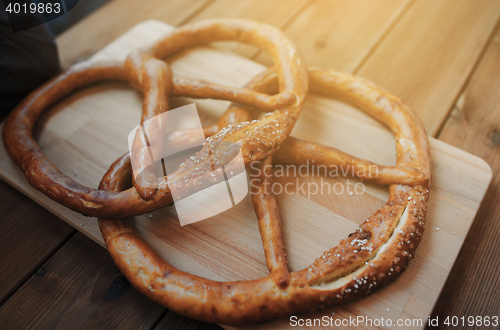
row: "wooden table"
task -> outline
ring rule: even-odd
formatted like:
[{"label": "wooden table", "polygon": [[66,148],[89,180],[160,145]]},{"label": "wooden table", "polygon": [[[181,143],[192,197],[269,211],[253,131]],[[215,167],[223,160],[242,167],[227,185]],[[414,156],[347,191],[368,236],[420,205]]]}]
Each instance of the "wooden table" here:
[{"label": "wooden table", "polygon": [[[236,17],[254,19],[280,27],[298,44],[308,65],[316,65],[356,74],[370,79],[401,97],[417,112],[431,135],[485,159],[493,169],[493,181],[433,313],[433,317],[481,315],[500,315],[500,261],[497,256],[500,251],[500,177],[498,173],[500,164],[500,0],[377,0],[350,1],[318,0],[260,0],[244,1],[222,0],[152,0],[148,1],[114,0],[90,15],[58,38],[61,60],[64,67],[93,54],[136,24],[147,19],[157,19],[176,25],[211,17]],[[2,258],[0,269],[0,320],[8,318],[19,328],[33,327],[52,328],[176,328],[193,329],[219,327],[181,317],[148,300],[132,288],[120,274],[105,250],[6,184],[0,182],[0,234],[0,254]],[[215,46],[231,50],[265,64],[270,60],[255,48],[232,44]]]}]

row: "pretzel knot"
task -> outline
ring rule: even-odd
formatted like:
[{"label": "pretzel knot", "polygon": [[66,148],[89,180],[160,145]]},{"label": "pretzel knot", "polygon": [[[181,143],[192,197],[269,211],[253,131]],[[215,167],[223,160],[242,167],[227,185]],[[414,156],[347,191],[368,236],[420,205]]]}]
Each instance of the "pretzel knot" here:
[{"label": "pretzel knot", "polygon": [[[3,135],[6,150],[15,163],[22,169],[31,185],[55,201],[87,216],[113,218],[121,218],[151,212],[172,203],[172,197],[165,178],[158,183],[158,188],[152,189],[142,183],[152,178],[140,176],[134,188],[119,192],[92,188],[81,185],[64,174],[48,159],[33,138],[32,131],[38,119],[49,106],[74,90],[101,80],[126,80],[145,92],[141,122],[168,110],[169,88],[170,95],[213,98],[239,102],[273,112],[268,116],[218,135],[219,139],[240,144],[246,165],[251,161],[261,160],[275,152],[290,133],[303,105],[308,88],[307,71],[296,47],[280,30],[264,24],[245,20],[224,19],[203,21],[178,29],[149,48],[138,50],[130,54],[124,63],[85,63],[75,66],[31,93],[11,114],[5,123]],[[224,86],[186,78],[173,76],[166,63],[158,60],[185,48],[202,43],[220,40],[236,40],[256,45],[268,51],[274,60],[279,82],[279,93],[273,96],[249,90]],[[280,123],[282,130],[277,134],[272,134],[267,127],[272,120]],[[173,178],[183,175],[184,179],[191,179],[204,173],[172,173]],[[134,161],[141,165],[145,158],[144,151]],[[128,156],[121,160],[128,161]]]},{"label": "pretzel knot", "polygon": [[[233,325],[256,323],[301,312],[311,311],[346,302],[366,295],[387,284],[405,270],[422,237],[427,209],[430,179],[429,143],[423,125],[408,107],[397,97],[360,78],[332,71],[305,69],[294,45],[278,31],[265,25],[239,20],[217,20],[202,22],[180,28],[150,48],[133,52],[122,65],[86,65],[75,68],[50,82],[25,100],[8,119],[4,131],[4,140],[9,154],[24,171],[30,183],[53,199],[85,214],[100,217],[99,224],[109,252],[120,270],[137,289],[153,300],[178,313],[205,321]],[[252,120],[255,112],[233,104],[214,126],[204,128],[205,134],[215,140],[236,142],[241,146],[246,164],[256,160],[257,167],[252,166],[252,175],[257,178],[257,185],[252,187],[252,197],[270,275],[256,280],[225,282],[213,281],[178,270],[160,257],[140,235],[131,219],[104,219],[142,214],[168,204],[171,200],[167,182],[162,177],[156,189],[142,184],[153,179],[147,174],[132,179],[131,164],[144,162],[145,152],[132,158],[127,153],[113,164],[103,178],[98,191],[80,186],[65,176],[44,156],[31,135],[34,124],[46,106],[75,88],[103,78],[125,79],[145,92],[142,122],[168,109],[168,97],[172,95],[219,98],[245,104],[272,113],[257,120]],[[271,190],[273,161],[277,163],[304,165],[311,161],[318,165],[354,166],[360,179],[390,186],[390,195],[386,205],[378,210],[337,246],[325,252],[308,267],[296,272],[289,272],[281,236],[281,224],[277,198]],[[397,165],[392,167],[378,165],[355,157],[334,148],[297,139],[288,136],[298,116],[306,94],[308,81],[312,91],[342,98],[385,124],[396,137]],[[267,49],[273,56],[277,65],[252,79],[243,90],[173,76],[168,65],[159,59],[194,43],[230,39],[253,43]],[[188,171],[172,175],[190,179],[197,176]],[[281,132],[270,131],[271,122],[281,125]],[[228,125],[233,128],[217,132]],[[69,194],[74,198],[61,198]]]}]

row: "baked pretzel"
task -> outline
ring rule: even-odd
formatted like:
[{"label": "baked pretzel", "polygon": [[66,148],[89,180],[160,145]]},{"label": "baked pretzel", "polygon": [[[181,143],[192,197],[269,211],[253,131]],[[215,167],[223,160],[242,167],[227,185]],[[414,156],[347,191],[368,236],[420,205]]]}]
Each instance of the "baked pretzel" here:
[{"label": "baked pretzel", "polygon": [[[370,177],[366,179],[390,185],[390,196],[385,206],[378,210],[337,246],[327,251],[306,269],[289,273],[281,237],[280,218],[277,199],[269,188],[272,179],[270,155],[259,163],[258,184],[252,196],[270,275],[256,280],[223,282],[210,280],[178,270],[159,256],[140,235],[131,219],[121,220],[100,219],[99,224],[110,255],[127,279],[141,292],[151,299],[180,314],[208,322],[230,325],[241,325],[260,322],[301,312],[312,311],[347,302],[366,295],[387,284],[405,270],[421,239],[424,229],[430,181],[429,143],[423,125],[408,107],[398,98],[363,79],[337,72],[313,69],[308,72],[312,90],[345,99],[388,126],[396,137],[397,147],[397,167],[377,167],[382,179]],[[369,163],[332,148],[295,139],[289,137],[274,157],[276,162],[305,164],[307,159],[314,160],[316,164],[365,166]],[[132,183],[130,179],[130,160],[125,156],[113,164],[101,182],[100,188],[118,191],[128,188]],[[276,74],[271,69],[252,81],[247,87],[261,92],[272,91],[276,86]],[[245,110],[234,107],[226,112],[218,124],[223,125],[251,119]],[[206,128],[207,135],[213,132],[214,127]]]},{"label": "baked pretzel", "polygon": [[[48,107],[78,88],[103,80],[126,80],[144,92],[144,99],[141,123],[149,118],[168,110],[168,95],[212,98],[234,101],[273,111],[270,115],[253,122],[246,123],[217,134],[217,140],[239,143],[246,164],[255,160],[262,160],[275,152],[290,133],[303,105],[308,88],[307,71],[296,47],[280,30],[262,23],[237,19],[219,19],[202,21],[181,27],[150,47],[132,52],[123,63],[85,63],[76,65],[31,93],[10,115],[5,124],[3,134],[4,145],[9,155],[22,170],[31,185],[55,201],[87,216],[113,218],[120,218],[152,212],[173,202],[166,178],[160,179],[156,189],[142,188],[141,183],[132,188],[120,192],[95,189],[79,184],[59,170],[45,155],[33,138],[32,132],[39,118]],[[258,46],[268,51],[273,57],[279,82],[279,93],[273,96],[244,89],[222,86],[197,80],[173,76],[167,64],[160,59],[190,46],[220,40],[236,40]],[[202,176],[204,172],[195,172],[191,165],[191,171],[172,174],[172,180],[191,179]],[[274,121],[281,125],[281,130],[272,136],[268,124]],[[211,147],[208,143],[200,153],[206,152]],[[143,161],[139,152],[138,158],[133,160],[139,163]],[[204,169],[209,172],[209,165]],[[264,137],[260,141],[256,137]]]},{"label": "baked pretzel", "polygon": [[[219,282],[206,279],[177,270],[161,258],[141,237],[131,219],[121,220],[99,219],[100,227],[109,252],[119,268],[136,288],[152,299],[181,314],[206,321],[227,324],[248,324],[343,303],[367,294],[386,284],[405,269],[420,241],[424,228],[430,178],[428,139],[422,124],[398,98],[359,78],[331,71],[309,70],[312,90],[346,99],[388,126],[396,136],[398,161],[396,167],[384,167],[356,158],[336,149],[288,137],[303,104],[307,89],[307,73],[294,45],[277,30],[260,24],[238,20],[219,20],[202,22],[179,29],[152,47],[132,53],[123,64],[111,63],[82,64],[73,68],[31,94],[10,116],[4,128],[4,142],[9,155],[22,168],[31,184],[56,201],[87,215],[103,217],[122,217],[146,213],[171,203],[172,199],[168,185],[178,180],[197,179],[188,160],[168,183],[164,177],[156,189],[144,188],[143,183],[152,178],[143,176],[132,178],[132,162],[144,162],[144,152],[132,160],[127,153],[114,163],[104,177],[98,190],[82,186],[67,177],[48,160],[33,139],[32,131],[39,117],[48,106],[75,89],[103,79],[126,80],[145,92],[142,122],[168,109],[168,97],[172,95],[219,98],[249,105],[272,113],[255,122],[245,109],[233,106],[223,115],[216,126],[206,127],[205,132],[217,146],[222,141],[232,141],[241,145],[245,162],[260,161],[256,187],[252,195],[270,276],[251,281]],[[326,165],[355,166],[358,170],[376,165],[376,171],[355,171],[366,174],[362,179],[390,185],[390,196],[387,203],[338,246],[327,251],[308,268],[292,273],[288,272],[281,236],[281,226],[277,198],[269,188],[272,178],[271,165],[275,151],[274,161],[281,163],[306,164],[307,159]],[[269,70],[254,79],[245,89],[232,88],[174,76],[160,58],[193,44],[223,39],[250,42],[269,50],[276,61],[276,71]],[[276,91],[281,92],[273,96],[266,95]],[[280,125],[279,130],[269,123]]]}]

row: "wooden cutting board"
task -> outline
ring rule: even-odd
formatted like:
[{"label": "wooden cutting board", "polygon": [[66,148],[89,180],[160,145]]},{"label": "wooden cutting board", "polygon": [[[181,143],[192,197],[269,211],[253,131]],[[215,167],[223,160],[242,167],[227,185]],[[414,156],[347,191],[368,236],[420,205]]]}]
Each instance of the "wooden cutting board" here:
[{"label": "wooden cutting board", "polygon": [[[374,319],[396,319],[419,318],[424,327],[462,245],[492,176],[490,167],[481,159],[430,137],[432,157],[433,185],[431,191],[426,232],[414,259],[405,273],[389,286],[364,299],[318,312],[303,314],[300,318],[320,318],[325,315],[337,319],[364,316]],[[60,169],[83,184],[96,188],[110,164],[127,150],[127,135],[139,122],[142,98],[141,93],[122,83],[107,83],[92,86],[67,98],[52,108],[37,129],[36,136],[42,148]],[[256,220],[249,195],[235,207],[209,219],[181,228],[173,207],[138,217],[136,221],[143,235],[168,262],[183,270],[215,280],[248,280],[268,275]],[[279,195],[280,209],[283,221],[283,237],[291,272],[305,268],[326,250],[334,246],[386,202],[388,188],[365,183],[365,192],[361,194],[334,193],[308,196],[300,189],[297,193]],[[385,165],[395,165],[395,144],[392,134],[383,126],[357,109],[327,97],[310,95],[292,134],[297,137],[334,146],[357,156]],[[188,50],[168,59],[177,74],[234,86],[242,86],[251,78],[263,70],[263,66],[244,58],[205,47]],[[31,187],[7,155],[2,145],[0,149],[0,177],[103,246],[103,241],[95,218],[88,218],[62,207]],[[132,49],[149,44],[174,28],[158,21],[147,21],[136,26],[94,56],[90,60],[123,60]],[[195,102],[204,124],[213,123],[226,108],[228,101],[173,99],[172,108]],[[311,178],[280,177],[276,181],[303,184],[324,182],[339,189],[360,182],[351,178]],[[282,329],[291,323],[287,318],[252,327],[258,329]]]}]

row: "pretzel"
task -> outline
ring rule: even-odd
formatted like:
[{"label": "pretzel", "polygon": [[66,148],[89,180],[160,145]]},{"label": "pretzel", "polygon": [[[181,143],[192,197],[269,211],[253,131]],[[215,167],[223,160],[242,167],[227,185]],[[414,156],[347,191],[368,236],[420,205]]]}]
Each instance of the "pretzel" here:
[{"label": "pretzel", "polygon": [[[73,67],[33,92],[10,114],[4,126],[3,137],[5,147],[10,157],[22,170],[31,185],[55,201],[87,216],[113,218],[120,218],[152,212],[173,202],[166,178],[160,179],[157,189],[141,188],[140,184],[121,192],[94,189],[77,183],[57,168],[44,154],[34,139],[32,133],[36,123],[45,110],[60,99],[77,89],[102,80],[126,80],[144,92],[144,101],[141,122],[168,109],[168,95],[214,98],[238,102],[273,111],[270,115],[257,121],[242,125],[218,134],[217,140],[239,143],[246,163],[263,159],[275,152],[290,133],[302,107],[308,89],[306,69],[296,47],[280,30],[265,24],[240,19],[220,19],[203,21],[181,27],[150,47],[132,52],[124,63],[84,63]],[[274,60],[279,82],[279,94],[273,96],[244,89],[222,86],[197,80],[172,76],[167,64],[160,59],[185,48],[202,43],[220,40],[236,40],[258,46],[268,51]],[[192,170],[188,173],[172,173],[172,180],[191,179],[203,175]],[[282,127],[278,134],[270,135],[268,124],[275,119]],[[256,136],[267,137],[259,142]],[[139,154],[137,162],[144,161]],[[207,152],[208,144],[202,152]]]},{"label": "pretzel", "polygon": [[[180,314],[204,321],[230,325],[246,325],[344,303],[366,295],[387,284],[405,270],[421,239],[424,230],[430,180],[429,144],[423,125],[408,107],[397,97],[360,78],[336,72],[313,69],[308,72],[312,90],[345,99],[388,126],[396,137],[397,147],[397,167],[377,167],[382,179],[371,177],[367,179],[390,185],[390,195],[386,205],[378,210],[337,246],[325,252],[308,267],[296,272],[289,273],[281,237],[280,218],[277,199],[269,188],[272,178],[271,169],[272,155],[259,162],[258,183],[252,196],[270,275],[256,280],[223,282],[210,280],[178,270],[159,256],[140,235],[131,219],[123,220],[100,219],[99,224],[110,255],[127,279],[141,292],[151,299]],[[369,163],[332,148],[295,139],[289,137],[274,157],[275,162],[306,164],[306,159],[325,164],[364,166]],[[100,189],[124,190],[132,184],[129,171],[130,163],[125,155],[112,166],[101,182]],[[276,74],[270,70],[253,80],[247,87],[261,92],[272,91],[276,86]],[[245,110],[234,107],[226,112],[218,124],[223,125],[251,119]],[[212,126],[204,130],[209,134],[215,130]]]}]

